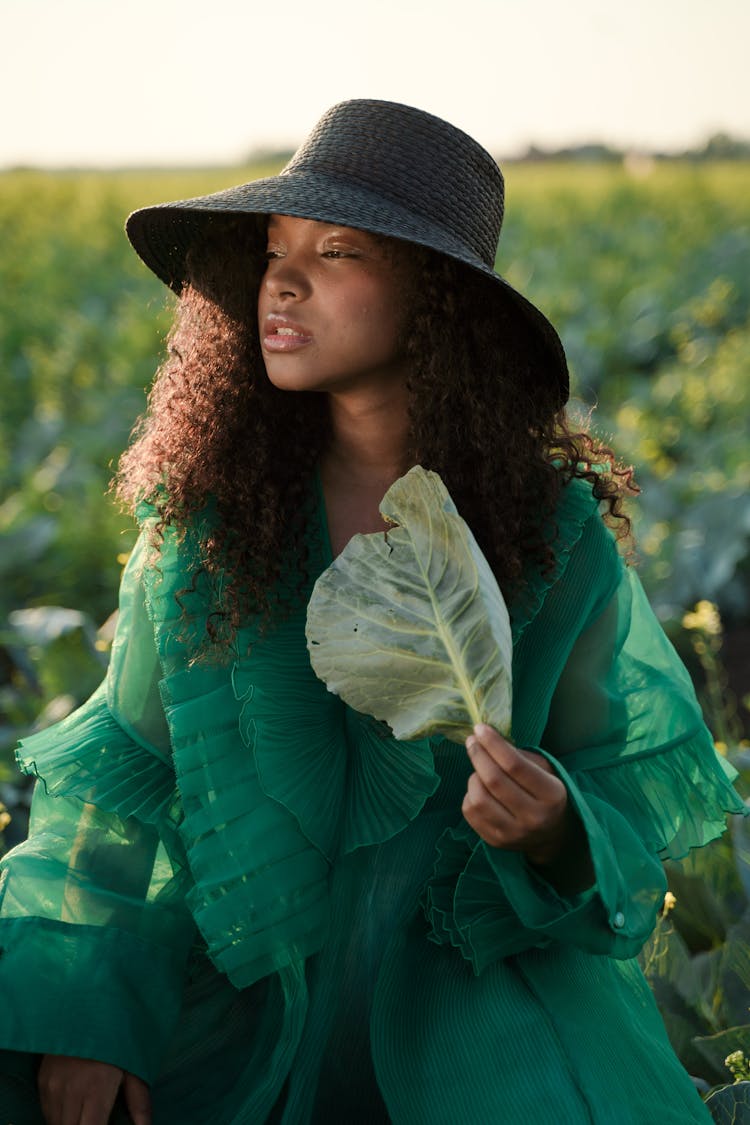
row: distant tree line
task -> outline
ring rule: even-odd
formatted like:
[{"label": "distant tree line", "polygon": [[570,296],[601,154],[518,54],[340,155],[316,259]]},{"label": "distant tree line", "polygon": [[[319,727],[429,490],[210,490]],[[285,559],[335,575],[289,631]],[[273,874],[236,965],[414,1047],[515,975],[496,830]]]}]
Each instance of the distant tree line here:
[{"label": "distant tree line", "polygon": [[[650,157],[657,160],[670,159],[692,160],[697,162],[713,160],[745,160],[750,158],[750,139],[742,139],[723,132],[718,132],[707,139],[703,145],[689,149],[667,153],[643,148],[637,150],[638,155]],[[555,149],[543,148],[531,143],[522,155],[516,159],[526,162],[538,162],[558,160],[570,160],[584,162],[604,162],[619,163],[633,152],[599,142],[588,142]],[[509,163],[507,157],[503,163]]]}]

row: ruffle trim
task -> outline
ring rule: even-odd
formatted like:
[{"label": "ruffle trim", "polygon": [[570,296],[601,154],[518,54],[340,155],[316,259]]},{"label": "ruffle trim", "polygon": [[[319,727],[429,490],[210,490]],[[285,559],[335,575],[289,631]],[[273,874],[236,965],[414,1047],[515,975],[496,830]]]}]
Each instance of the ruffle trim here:
[{"label": "ruffle trim", "polygon": [[176,798],[175,777],[170,767],[131,738],[116,721],[107,705],[105,681],[87,702],[65,719],[50,728],[22,739],[16,753],[17,764],[23,772],[34,775],[41,781],[50,796],[75,797],[86,803],[91,803],[124,819],[132,815],[147,823],[156,824],[166,819]]},{"label": "ruffle trim", "polygon": [[497,877],[487,861],[482,840],[466,823],[445,831],[437,843],[434,869],[422,895],[421,905],[430,927],[427,938],[437,944],[453,946],[469,961],[477,975],[498,958],[500,950],[503,957],[521,952],[529,946],[528,935],[503,893]]},{"label": "ruffle trim", "polygon": [[195,535],[168,535],[162,545],[158,565],[145,569],[143,577],[147,609],[153,623],[163,675],[159,686],[169,729],[182,814],[179,831],[194,884],[185,898],[215,966],[239,989],[275,972],[296,972],[306,958],[320,950],[329,928],[328,864],[324,856],[309,845],[293,815],[280,804],[268,798],[261,785],[253,756],[247,753],[239,732],[241,710],[233,686],[231,666],[190,659],[205,630],[206,592],[190,584],[197,553]]},{"label": "ruffle trim", "polygon": [[[232,688],[241,707],[240,734],[253,757],[264,792],[293,814],[306,838],[331,863],[336,855],[390,840],[416,818],[441,781],[434,768],[433,739],[396,741],[387,725],[348,707],[317,677],[310,663],[305,636],[306,606],[281,622],[253,648],[258,636],[251,628],[240,635],[240,651],[251,654],[236,661],[232,673]],[[308,522],[308,596],[318,575],[326,569],[332,558],[321,479],[316,469]]]},{"label": "ruffle trim", "polygon": [[577,772],[572,761],[564,760],[584,795],[591,794],[619,809],[648,850],[665,859],[677,860],[685,856],[691,849],[704,846],[724,832],[727,814],[750,815],[750,811],[731,785],[738,772],[714,750],[703,725],[690,737],[660,751],[638,757],[634,756],[598,769]]},{"label": "ruffle trim", "polygon": [[[625,818],[646,851],[663,858],[678,859],[695,847],[703,846],[726,830],[726,814],[750,815],[750,811],[730,785],[737,772],[712,751],[703,728],[691,738],[657,754],[644,755],[587,772],[570,773],[584,800],[588,794],[616,810]],[[466,823],[446,831],[438,842],[436,863],[420,902],[430,927],[429,940],[458,948],[477,974],[501,956],[508,956],[533,946],[544,947],[551,940],[540,933],[528,932],[505,896],[500,880],[487,857],[485,844]],[[530,886],[534,877],[520,860],[516,871],[525,871],[530,895],[537,892]],[[616,865],[626,857],[611,855],[608,861]],[[561,914],[566,908],[566,900],[560,899]],[[589,897],[596,892],[590,888],[583,895]]]},{"label": "ruffle trim", "polygon": [[523,576],[524,584],[520,594],[513,601],[510,607],[512,636],[514,644],[518,641],[525,629],[539,613],[549,591],[565,571],[572,552],[581,537],[586,522],[598,510],[599,502],[592,493],[591,486],[587,481],[575,478],[563,488],[557,509],[548,529],[548,536],[553,546],[555,558],[551,569],[543,573],[536,569],[527,568]]},{"label": "ruffle trim", "polygon": [[232,688],[241,708],[239,726],[241,737],[253,757],[263,791],[294,815],[307,840],[331,862],[340,851],[345,853],[390,839],[417,817],[425,803],[439,786],[430,739],[397,742],[385,725],[346,707],[313,673],[304,642],[304,620],[291,619],[258,647],[258,653],[236,662],[232,672]]},{"label": "ruffle trim", "polygon": [[172,735],[175,766],[184,815],[180,831],[194,883],[186,899],[216,967],[225,973],[236,987],[242,988],[271,973],[299,963],[320,949],[328,929],[328,862],[304,837],[293,815],[264,793],[252,755],[247,754],[238,733],[238,709],[226,668],[221,670],[198,667],[166,678],[162,683],[166,714]]}]

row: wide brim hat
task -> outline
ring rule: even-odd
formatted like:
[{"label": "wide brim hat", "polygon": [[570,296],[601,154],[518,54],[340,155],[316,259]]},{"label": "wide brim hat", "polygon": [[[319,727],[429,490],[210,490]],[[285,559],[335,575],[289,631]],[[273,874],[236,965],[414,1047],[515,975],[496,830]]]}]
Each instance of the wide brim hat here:
[{"label": "wide brim hat", "polygon": [[129,216],[125,230],[136,252],[150,269],[178,294],[188,277],[187,258],[191,246],[227,219],[242,215],[281,214],[348,226],[428,247],[472,268],[491,282],[498,299],[515,309],[535,339],[540,381],[553,391],[560,406],[568,399],[569,381],[565,354],[557,332],[541,311],[494,271],[495,258],[504,212],[504,181],[499,168],[489,153],[466,133],[438,117],[410,106],[378,100],[358,99],[339,103],[327,112],[279,175],[242,184],[213,194],[138,209]]}]

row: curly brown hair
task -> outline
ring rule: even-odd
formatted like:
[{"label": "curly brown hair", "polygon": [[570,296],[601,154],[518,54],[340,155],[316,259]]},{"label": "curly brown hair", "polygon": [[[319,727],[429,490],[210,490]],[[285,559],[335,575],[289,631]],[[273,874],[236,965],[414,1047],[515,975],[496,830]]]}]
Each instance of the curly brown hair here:
[{"label": "curly brown hair", "polygon": [[[300,591],[306,582],[306,525],[310,511],[314,470],[331,434],[325,394],[280,391],[268,380],[260,351],[256,312],[257,294],[263,270],[264,221],[232,216],[194,245],[165,359],[150,394],[148,411],[134,429],[134,440],[121,458],[115,483],[119,497],[130,507],[145,498],[157,509],[159,535],[170,525],[182,532],[210,501],[215,517],[202,543],[201,572],[221,577],[221,603],[214,605],[208,628],[211,642],[227,644],[248,612],[270,615],[284,558],[294,557]],[[474,271],[438,253],[409,244],[412,289],[406,346],[409,363],[411,459],[439,473],[474,533],[509,601],[521,592],[528,566],[547,571],[554,565],[554,541],[548,533],[562,486],[575,476],[589,481],[621,538],[631,531],[622,500],[637,491],[630,468],[617,464],[611,450],[584,431],[574,433],[558,404],[555,389],[544,377],[544,359],[536,339],[511,307],[498,302],[496,287]],[[403,253],[403,244],[393,244],[393,254]]]}]

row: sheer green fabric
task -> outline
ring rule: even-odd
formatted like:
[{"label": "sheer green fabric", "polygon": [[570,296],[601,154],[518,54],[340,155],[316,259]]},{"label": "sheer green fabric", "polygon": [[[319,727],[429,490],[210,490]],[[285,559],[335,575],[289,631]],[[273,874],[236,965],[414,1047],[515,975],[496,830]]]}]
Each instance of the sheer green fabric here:
[{"label": "sheer green fabric", "polygon": [[[191,882],[176,828],[180,808],[168,752],[168,735],[161,708],[161,731],[140,704],[131,709],[128,723],[110,702],[122,694],[122,673],[127,668],[132,678],[128,691],[131,701],[144,700],[155,669],[147,654],[154,651],[152,627],[132,630],[139,586],[134,577],[140,567],[141,548],[134,553],[122,584],[118,627],[108,678],[83,707],[55,727],[30,739],[18,758],[23,768],[42,777],[33,798],[29,837],[3,862],[0,934],[3,980],[13,981],[13,1018],[3,1045],[18,1050],[118,1058],[124,1050],[129,1070],[148,1075],[155,1073],[163,1042],[171,1033],[181,1005],[185,962],[196,931],[184,899]],[[113,1007],[123,1012],[119,1025],[110,1019]],[[151,1037],[141,1035],[144,1024],[155,1028]],[[136,645],[144,661],[133,661]],[[33,1002],[25,996],[33,981]]]},{"label": "sheer green fabric", "polygon": [[[191,583],[201,530],[166,540],[156,568],[142,537],[123,578],[118,630],[106,684],[68,721],[23,742],[19,761],[38,777],[30,839],[3,860],[0,980],[9,1004],[0,1045],[14,1052],[53,1052],[105,1059],[152,1082],[156,1125],[331,1122],[335,1120],[468,1123],[488,1120],[681,1124],[711,1120],[666,1041],[663,1025],[633,957],[651,930],[665,887],[659,856],[681,854],[722,832],[725,812],[745,811],[702,723],[687,676],[652,615],[634,576],[623,568],[586,485],[574,483],[561,502],[556,573],[531,578],[524,601],[514,607],[514,741],[545,753],[563,779],[588,841],[596,881],[578,894],[564,897],[518,854],[490,848],[462,821],[460,807],[471,766],[463,748],[439,739],[399,743],[376,721],[347,709],[311,672],[304,641],[304,604],[261,634],[248,623],[227,666],[194,660],[208,608],[207,590]],[[310,523],[310,584],[331,559],[321,493]],[[24,1098],[22,1054],[5,1056],[16,1100]]]}]

